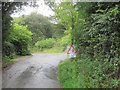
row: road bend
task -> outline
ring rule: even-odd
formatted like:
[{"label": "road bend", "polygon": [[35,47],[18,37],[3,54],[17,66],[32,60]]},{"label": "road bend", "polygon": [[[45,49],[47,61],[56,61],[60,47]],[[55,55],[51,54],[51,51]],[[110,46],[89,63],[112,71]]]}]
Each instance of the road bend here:
[{"label": "road bend", "polygon": [[19,58],[17,58],[17,62],[8,68],[4,70],[3,69],[2,77],[3,81],[2,84],[2,88],[61,88],[60,84],[57,77],[58,65],[59,63],[67,58],[67,55],[64,53],[58,53],[56,54],[34,54],[31,56],[24,58],[25,57]]}]

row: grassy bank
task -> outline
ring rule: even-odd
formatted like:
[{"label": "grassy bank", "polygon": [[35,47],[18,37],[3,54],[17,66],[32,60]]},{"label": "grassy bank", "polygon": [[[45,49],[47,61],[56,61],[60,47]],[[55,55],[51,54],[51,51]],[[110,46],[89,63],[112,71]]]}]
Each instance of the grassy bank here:
[{"label": "grassy bank", "polygon": [[15,60],[13,60],[7,57],[3,57],[2,60],[2,64],[5,65],[7,63],[15,62]]},{"label": "grassy bank", "polygon": [[58,74],[60,81],[61,84],[63,88],[84,88],[89,87],[88,82],[89,81],[85,80],[85,77],[88,75],[85,75],[83,70],[81,69],[84,67],[79,67],[81,68],[80,70],[77,66],[76,67],[77,63],[75,60],[75,58],[73,59],[68,59],[60,63],[58,67],[59,67],[59,71]]},{"label": "grassy bank", "polygon": [[59,64],[58,67],[59,67],[58,76],[61,84],[63,88],[118,88],[120,84],[120,79],[113,78],[109,75],[111,74],[106,74],[104,73],[107,69],[108,70],[109,63],[105,65],[104,63],[104,65],[99,62],[98,64],[98,62],[94,62],[92,61],[86,62],[86,60],[81,60],[74,58],[70,59],[67,59]]},{"label": "grassy bank", "polygon": [[13,57],[15,58],[10,58],[6,56],[7,57],[2,57],[2,68],[5,68],[17,62],[17,61],[21,61],[23,59],[19,60],[19,58],[25,58],[33,55],[27,55],[23,56],[17,55],[15,56]]},{"label": "grassy bank", "polygon": [[2,60],[2,68],[5,68],[16,61],[17,60],[13,60],[8,57],[3,57]]},{"label": "grassy bank", "polygon": [[36,48],[31,49],[31,53],[65,53],[66,52],[66,48],[60,47],[52,47],[54,48],[45,49],[41,50]]}]

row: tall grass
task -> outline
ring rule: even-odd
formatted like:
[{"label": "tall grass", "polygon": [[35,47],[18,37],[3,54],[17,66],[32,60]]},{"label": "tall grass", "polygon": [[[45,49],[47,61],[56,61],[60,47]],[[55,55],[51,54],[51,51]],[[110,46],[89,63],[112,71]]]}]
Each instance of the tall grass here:
[{"label": "tall grass", "polygon": [[87,57],[83,60],[82,60],[75,58],[68,59],[62,62],[58,65],[59,68],[58,75],[60,82],[63,88],[118,88],[120,84],[120,79],[112,78],[111,78],[109,74],[105,74],[106,70],[110,70],[108,69],[111,68],[110,63],[103,64],[102,65],[100,61],[96,62],[98,61],[93,62],[95,61],[90,61],[88,57]]}]

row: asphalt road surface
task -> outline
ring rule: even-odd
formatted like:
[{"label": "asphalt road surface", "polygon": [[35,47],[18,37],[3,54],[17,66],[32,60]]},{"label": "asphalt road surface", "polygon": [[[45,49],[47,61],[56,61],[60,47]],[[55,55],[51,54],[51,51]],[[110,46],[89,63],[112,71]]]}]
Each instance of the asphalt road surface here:
[{"label": "asphalt road surface", "polygon": [[57,67],[59,63],[67,58],[67,55],[64,53],[60,53],[56,54],[33,54],[33,56],[18,58],[16,59],[19,59],[19,62],[17,62],[7,69],[3,71],[3,78],[2,78],[3,80],[2,85],[4,86],[1,88],[61,88],[61,87],[57,78],[57,75],[58,67]]}]

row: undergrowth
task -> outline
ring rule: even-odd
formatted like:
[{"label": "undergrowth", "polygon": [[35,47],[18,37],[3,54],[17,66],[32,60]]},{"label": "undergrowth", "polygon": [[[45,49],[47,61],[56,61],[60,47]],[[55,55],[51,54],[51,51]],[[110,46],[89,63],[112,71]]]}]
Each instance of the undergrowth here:
[{"label": "undergrowth", "polygon": [[58,65],[59,68],[58,75],[60,82],[63,88],[118,88],[120,84],[120,78],[116,79],[118,78],[113,78],[110,74],[106,73],[108,70],[112,69],[110,63],[105,63],[101,64],[103,63],[99,61],[91,61],[89,60],[91,59],[87,58],[83,60],[82,60],[75,58],[71,58],[73,59],[68,59],[62,62]]},{"label": "undergrowth", "polygon": [[8,57],[4,57],[3,56],[2,61],[3,66],[7,63],[15,62],[15,60],[13,60]]},{"label": "undergrowth", "polygon": [[35,48],[31,49],[31,53],[65,53],[66,52],[66,48],[62,47],[55,47],[51,48],[46,49],[48,48],[46,48],[42,50]]}]

